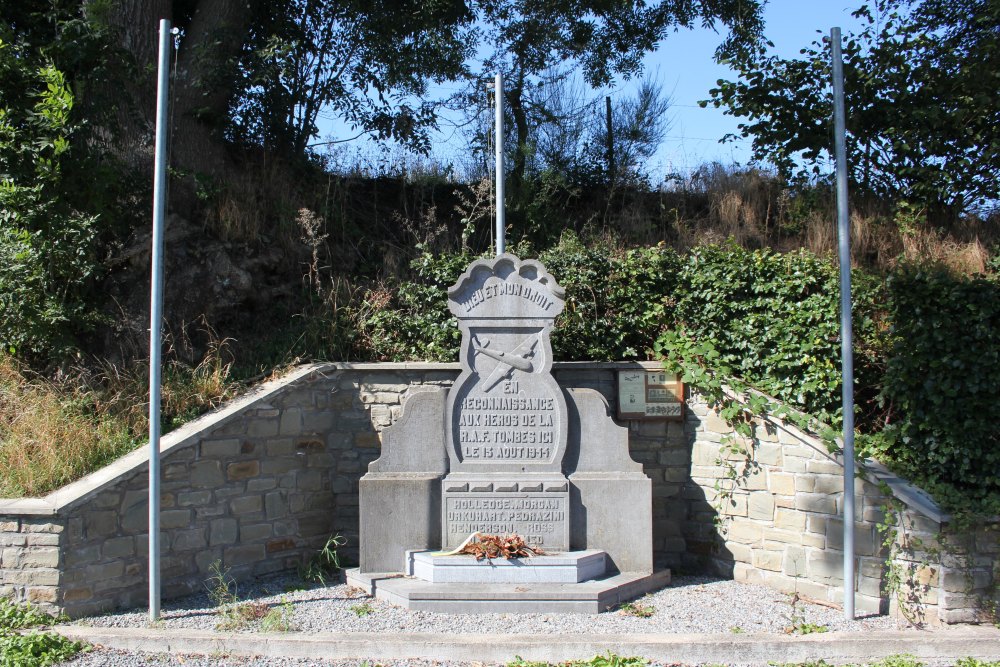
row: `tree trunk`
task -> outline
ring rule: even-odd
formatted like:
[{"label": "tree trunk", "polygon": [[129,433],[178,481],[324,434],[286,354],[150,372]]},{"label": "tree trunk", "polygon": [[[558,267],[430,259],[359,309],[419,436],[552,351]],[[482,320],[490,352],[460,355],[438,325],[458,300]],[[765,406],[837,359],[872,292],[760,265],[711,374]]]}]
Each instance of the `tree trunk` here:
[{"label": "tree trunk", "polygon": [[233,172],[223,133],[227,122],[230,103],[234,94],[237,73],[234,65],[246,39],[252,8],[245,0],[199,0],[188,24],[183,26],[185,33],[177,58],[177,75],[174,83],[173,106],[172,162],[176,167],[200,177],[225,180]]},{"label": "tree trunk", "polygon": [[109,125],[95,135],[103,144],[103,149],[119,158],[132,173],[145,175],[151,182],[153,170],[153,139],[155,131],[156,91],[156,72],[158,57],[158,23],[161,18],[172,19],[172,0],[118,0],[111,11],[99,12],[96,0],[85,0],[83,7],[85,15],[95,14],[105,21],[118,46],[131,56],[131,62],[109,62],[113,75],[89,93],[84,102],[99,111],[93,115],[101,125]]},{"label": "tree trunk", "polygon": [[514,122],[515,136],[515,151],[513,157],[513,166],[510,174],[508,190],[509,198],[516,208],[521,204],[520,197],[522,193],[526,170],[526,161],[530,132],[527,114],[524,108],[524,76],[522,70],[514,80],[514,84],[505,95]]},{"label": "tree trunk", "polygon": [[223,134],[237,79],[235,64],[245,41],[255,0],[195,0],[192,12],[181,15],[181,4],[175,0],[117,0],[113,10],[106,13],[107,21],[119,44],[133,59],[133,68],[122,67],[117,83],[123,89],[102,91],[101,97],[114,103],[116,128],[107,134],[109,146],[133,171],[152,177],[158,57],[158,25],[161,18],[170,19],[183,33],[178,51],[171,54],[171,104],[170,167],[184,176],[171,193],[171,207],[188,216],[197,204],[196,183],[207,179],[217,186],[231,178],[235,170]]}]

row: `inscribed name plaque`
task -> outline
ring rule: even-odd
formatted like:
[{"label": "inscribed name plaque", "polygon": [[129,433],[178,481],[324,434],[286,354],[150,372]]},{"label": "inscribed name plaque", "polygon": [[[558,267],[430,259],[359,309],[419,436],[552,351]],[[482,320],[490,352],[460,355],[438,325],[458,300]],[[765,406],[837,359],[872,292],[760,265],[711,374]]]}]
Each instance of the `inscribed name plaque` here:
[{"label": "inscribed name plaque", "polygon": [[[568,543],[568,493],[499,492],[483,493],[454,491],[448,492],[446,487],[444,506],[446,531],[445,544],[458,545],[473,532],[502,535],[515,533],[522,536],[528,544],[544,546],[554,550],[566,548],[557,545]],[[518,485],[508,483],[506,487],[516,489]]]},{"label": "inscribed name plaque", "polygon": [[449,291],[449,308],[458,320],[462,336],[460,359],[462,371],[449,394],[446,410],[446,438],[451,470],[443,485],[444,542],[448,549],[458,544],[472,532],[502,533],[517,532],[533,543],[553,550],[568,549],[568,483],[561,467],[567,439],[567,410],[564,395],[551,374],[552,360],[550,334],[555,317],[563,310],[563,291],[540,263],[506,254],[491,260],[476,260]]}]

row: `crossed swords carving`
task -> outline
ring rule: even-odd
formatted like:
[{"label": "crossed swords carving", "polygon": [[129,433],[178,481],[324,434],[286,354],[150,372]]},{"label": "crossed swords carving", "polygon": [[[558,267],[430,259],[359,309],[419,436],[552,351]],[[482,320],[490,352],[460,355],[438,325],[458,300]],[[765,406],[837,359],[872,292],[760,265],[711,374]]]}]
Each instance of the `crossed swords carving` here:
[{"label": "crossed swords carving", "polygon": [[477,335],[472,338],[472,345],[476,352],[500,362],[486,380],[487,384],[483,392],[488,392],[503,380],[511,378],[515,369],[528,373],[532,372],[534,364],[531,360],[534,356],[540,337],[539,333],[525,339],[512,350],[507,352],[489,348],[490,341],[486,339],[485,343],[480,343]]}]

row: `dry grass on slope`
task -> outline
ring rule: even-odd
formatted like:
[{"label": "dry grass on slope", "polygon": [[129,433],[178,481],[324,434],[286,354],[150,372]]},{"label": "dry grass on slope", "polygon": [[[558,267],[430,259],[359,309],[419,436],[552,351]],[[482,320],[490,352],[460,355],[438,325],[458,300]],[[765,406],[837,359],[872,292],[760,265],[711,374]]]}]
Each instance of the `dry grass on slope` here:
[{"label": "dry grass on slope", "polygon": [[[109,463],[137,447],[145,440],[148,429],[148,369],[138,365],[124,369],[105,364],[99,371],[78,370],[69,377],[49,380],[33,374],[9,356],[0,354],[0,497],[31,497],[45,494]],[[195,417],[236,394],[240,386],[229,376],[230,366],[222,361],[219,347],[213,347],[201,364],[192,368],[175,361],[165,364],[162,389],[163,426],[165,431]]]}]

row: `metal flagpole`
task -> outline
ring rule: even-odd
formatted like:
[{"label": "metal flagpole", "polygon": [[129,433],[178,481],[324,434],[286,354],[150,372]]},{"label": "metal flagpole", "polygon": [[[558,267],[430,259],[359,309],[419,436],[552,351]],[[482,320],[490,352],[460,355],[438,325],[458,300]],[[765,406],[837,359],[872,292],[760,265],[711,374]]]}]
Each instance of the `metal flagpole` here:
[{"label": "metal flagpole", "polygon": [[495,76],[495,96],[496,115],[495,126],[496,144],[495,148],[496,154],[496,251],[497,257],[505,252],[505,216],[504,193],[504,165],[503,142],[503,83],[502,74],[498,73]]},{"label": "metal flagpole", "polygon": [[855,474],[854,445],[853,339],[852,332],[850,232],[849,227],[844,80],[841,47],[841,32],[839,27],[833,27],[830,35],[832,55],[834,110],[837,207],[840,274],[843,387],[842,391],[844,482],[843,504],[844,592],[844,611],[846,620],[853,620],[855,615],[854,516],[855,512],[854,479]]},{"label": "metal flagpole", "polygon": [[159,513],[160,507],[160,471],[159,448],[160,444],[161,352],[163,273],[164,219],[166,193],[169,66],[170,44],[172,38],[170,21],[163,18],[160,22],[155,147],[151,289],[150,344],[149,458],[149,615],[152,622],[160,617],[160,529]]}]

